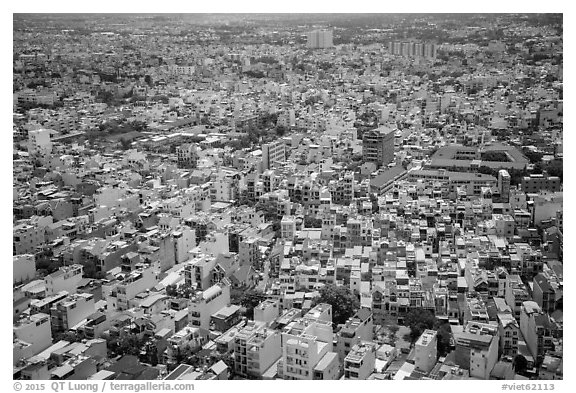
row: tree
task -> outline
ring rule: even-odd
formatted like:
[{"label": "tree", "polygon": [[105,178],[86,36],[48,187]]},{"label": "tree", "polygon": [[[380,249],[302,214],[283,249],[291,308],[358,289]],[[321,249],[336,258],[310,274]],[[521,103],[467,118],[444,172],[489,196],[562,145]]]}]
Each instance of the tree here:
[{"label": "tree", "polygon": [[250,70],[245,72],[246,75],[253,78],[264,78],[265,76],[265,75],[262,71],[258,71]]},{"label": "tree", "polygon": [[264,214],[265,221],[273,221],[278,219],[277,214],[277,208],[275,203],[269,202],[257,202],[254,208],[258,211],[262,211]]},{"label": "tree", "polygon": [[373,213],[377,213],[379,210],[378,199],[378,195],[374,193],[370,193],[369,195],[372,206],[372,211]]},{"label": "tree", "polygon": [[321,228],[322,226],[322,221],[323,220],[308,216],[305,216],[304,219],[304,226],[307,228]]},{"label": "tree", "polygon": [[410,328],[410,338],[413,343],[417,340],[426,329],[432,329],[436,323],[436,319],[432,312],[425,310],[421,308],[416,308],[410,310],[407,314],[404,319],[404,324]]},{"label": "tree", "polygon": [[446,322],[437,327],[437,347],[438,357],[442,357],[447,355],[450,349],[451,328],[449,323]]},{"label": "tree", "polygon": [[487,151],[482,154],[482,160],[486,161],[501,162],[507,162],[509,161],[508,157],[505,152],[497,151]]},{"label": "tree", "polygon": [[136,131],[143,131],[147,129],[147,125],[146,122],[136,120],[128,124]]},{"label": "tree", "polygon": [[166,290],[166,295],[170,297],[177,297],[178,295],[176,285],[169,284],[171,285],[167,285]]},{"label": "tree", "polygon": [[497,176],[497,175],[496,171],[489,167],[484,165],[483,165],[478,168],[478,172],[482,174]]},{"label": "tree", "polygon": [[523,355],[516,355],[513,361],[513,365],[514,371],[518,374],[523,374],[527,369],[528,363],[526,359]]},{"label": "tree", "polygon": [[237,301],[242,307],[246,308],[246,317],[252,319],[254,315],[254,308],[268,297],[262,292],[258,290],[250,290],[243,292]]},{"label": "tree", "polygon": [[332,316],[333,325],[344,324],[348,319],[354,315],[359,307],[359,299],[351,292],[349,288],[343,286],[327,285],[320,289],[320,295],[316,300],[315,304],[326,303],[332,306]]},{"label": "tree", "polygon": [[543,156],[543,153],[539,152],[535,152],[530,150],[525,150],[524,153],[525,156],[529,159],[531,164],[535,164],[541,161]]},{"label": "tree", "polygon": [[559,159],[558,159],[551,161],[547,166],[546,164],[546,169],[549,175],[552,176],[556,176],[563,180],[563,161]]},{"label": "tree", "polygon": [[99,91],[96,97],[96,100],[107,104],[110,105],[114,104],[115,100],[114,94],[108,91],[102,91],[104,90],[100,91]]},{"label": "tree", "polygon": [[108,348],[112,351],[117,355],[124,355],[128,354],[131,355],[138,356],[146,341],[139,339],[137,335],[132,333],[128,333],[122,335],[107,342]]},{"label": "tree", "polygon": [[525,170],[520,170],[513,168],[508,169],[508,170],[511,180],[511,185],[517,186],[521,181],[524,176],[527,176],[528,172]]},{"label": "tree", "polygon": [[535,164],[533,169],[532,172],[534,174],[542,174],[544,168],[542,162],[539,162]]},{"label": "tree", "polygon": [[131,141],[123,137],[119,139],[121,140],[120,141],[121,147],[123,150],[127,150],[130,149],[131,145]]}]

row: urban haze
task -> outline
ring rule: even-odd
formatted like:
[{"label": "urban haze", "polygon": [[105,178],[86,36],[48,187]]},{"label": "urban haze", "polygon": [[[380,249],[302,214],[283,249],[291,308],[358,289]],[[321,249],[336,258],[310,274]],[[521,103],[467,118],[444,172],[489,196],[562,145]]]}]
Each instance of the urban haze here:
[{"label": "urban haze", "polygon": [[[90,380],[138,381],[156,391],[168,381],[216,380],[409,380],[563,380],[563,23],[561,14],[13,14],[13,378],[21,380]],[[538,381],[541,391],[554,386]]]}]

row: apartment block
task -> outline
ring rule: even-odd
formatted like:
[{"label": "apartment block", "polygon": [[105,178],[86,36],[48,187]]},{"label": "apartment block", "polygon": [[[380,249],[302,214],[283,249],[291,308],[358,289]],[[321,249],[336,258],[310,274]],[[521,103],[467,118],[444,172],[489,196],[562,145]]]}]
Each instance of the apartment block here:
[{"label": "apartment block", "polygon": [[332,30],[320,29],[315,30],[311,31],[307,34],[307,47],[314,49],[323,49],[333,47],[333,34]]},{"label": "apartment block", "polygon": [[95,305],[93,295],[84,293],[70,295],[59,301],[52,306],[50,311],[51,319],[51,325],[54,332],[66,331],[74,327],[84,319],[95,312]]},{"label": "apartment block", "polygon": [[43,313],[38,313],[30,316],[22,318],[15,323],[13,327],[13,365],[23,359],[27,359],[37,354],[47,348],[52,344],[52,332],[50,320],[50,316]]},{"label": "apartment block", "polygon": [[34,255],[28,254],[24,254],[20,255],[13,255],[13,283],[19,283],[26,282],[34,278],[36,274],[36,268]]},{"label": "apartment block", "polygon": [[236,373],[246,377],[257,378],[261,378],[265,371],[269,369],[281,356],[281,334],[277,331],[269,328],[262,322],[249,321],[234,337],[234,365]]},{"label": "apartment block", "polygon": [[46,276],[44,279],[47,295],[50,296],[62,291],[66,291],[69,293],[75,293],[82,279],[83,271],[83,266],[79,264],[75,264],[61,267],[55,272]]},{"label": "apartment block", "polygon": [[316,320],[302,318],[288,324],[282,331],[282,360],[279,366],[279,373],[283,379],[290,380],[310,380],[314,379],[314,370],[323,357],[332,352],[333,344],[333,340],[332,323],[328,321]]},{"label": "apartment block", "polygon": [[204,291],[197,291],[195,295],[190,300],[188,308],[189,312],[189,320],[191,325],[197,327],[208,330],[210,327],[210,320],[211,316],[230,304],[230,286],[226,282],[213,285]]},{"label": "apartment block", "polygon": [[547,351],[554,351],[553,334],[556,329],[555,323],[553,322],[548,314],[543,312],[536,302],[532,301],[526,301],[522,303],[519,325],[522,335],[537,365],[541,364]]},{"label": "apartment block", "polygon": [[487,380],[498,359],[498,351],[499,343],[498,326],[495,324],[489,324],[477,322],[469,322],[461,332],[454,333],[454,338],[456,345],[456,364],[462,368],[469,371],[471,377]]},{"label": "apartment block", "polygon": [[507,356],[513,359],[518,352],[518,342],[521,337],[519,324],[512,314],[508,313],[500,313],[497,315],[498,321],[498,325],[500,340],[499,348],[503,356]]},{"label": "apartment block", "polygon": [[362,137],[362,153],[364,162],[373,162],[379,166],[388,165],[394,161],[394,140],[395,130],[383,126],[377,129],[365,132]]},{"label": "apartment block", "polygon": [[362,342],[359,344],[355,344],[346,356],[344,360],[344,375],[345,379],[356,380],[365,380],[374,372],[375,366],[377,346],[375,343],[369,342]]},{"label": "apartment block", "polygon": [[352,317],[351,317],[337,334],[337,350],[340,360],[343,361],[346,356],[350,351],[353,346],[363,341],[372,341],[373,337],[373,313],[368,309],[362,308]]},{"label": "apartment block", "polygon": [[429,373],[435,365],[437,361],[437,335],[436,331],[428,329],[424,331],[415,344],[415,354],[414,363],[417,369],[422,371],[425,373]]}]

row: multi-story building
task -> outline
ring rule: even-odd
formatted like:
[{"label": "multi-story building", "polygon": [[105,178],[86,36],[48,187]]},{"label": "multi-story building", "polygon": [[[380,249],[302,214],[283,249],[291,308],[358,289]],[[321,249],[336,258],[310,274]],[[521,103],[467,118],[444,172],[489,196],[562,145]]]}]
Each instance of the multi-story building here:
[{"label": "multi-story building", "polygon": [[520,330],[518,322],[511,313],[500,313],[497,315],[498,321],[498,325],[500,340],[500,351],[503,356],[507,356],[513,359],[516,355],[518,351],[518,341],[520,338]]},{"label": "multi-story building", "polygon": [[223,282],[214,285],[204,291],[198,291],[191,299],[188,307],[189,313],[189,320],[191,325],[197,327],[208,330],[210,327],[210,320],[211,316],[230,303],[230,287],[227,283]]},{"label": "multi-story building", "polygon": [[242,240],[239,244],[238,256],[240,265],[242,266],[247,265],[256,267],[260,259],[260,255],[257,238],[253,237],[249,237]]},{"label": "multi-story building", "polygon": [[158,283],[159,273],[151,266],[142,265],[138,267],[133,271],[126,275],[120,280],[115,280],[108,285],[110,292],[107,298],[109,310],[126,310],[136,305],[134,301],[136,295],[152,288]]},{"label": "multi-story building", "polygon": [[500,169],[498,173],[498,189],[502,201],[507,203],[509,201],[510,191],[511,178],[508,171],[504,169]]},{"label": "multi-story building", "polygon": [[43,217],[38,217],[36,216],[17,223],[13,228],[13,255],[28,254],[35,254],[38,246],[44,245],[46,242],[46,237],[45,235],[47,226],[53,223],[53,219],[51,216]]},{"label": "multi-story building", "polygon": [[220,169],[217,173],[213,175],[211,183],[210,196],[212,201],[223,201],[228,202],[236,200],[239,195],[239,184],[240,174]]},{"label": "multi-story building", "polygon": [[561,191],[562,183],[559,177],[555,176],[550,176],[546,174],[531,174],[522,178],[521,183],[521,188],[523,192],[528,193],[538,193],[542,190],[557,192]]},{"label": "multi-story building", "polygon": [[18,320],[13,327],[13,362],[14,364],[23,359],[27,359],[35,355],[49,347],[52,343],[52,332],[50,320],[50,316],[43,313],[38,313]]},{"label": "multi-story building", "polygon": [[374,130],[367,131],[363,134],[362,141],[362,153],[364,162],[374,162],[377,166],[388,165],[394,161],[394,150],[395,130],[392,129],[385,126],[382,126]]},{"label": "multi-story building", "polygon": [[368,309],[362,308],[352,317],[351,317],[337,334],[337,350],[340,360],[343,361],[346,356],[354,345],[358,344],[362,341],[372,341],[373,337],[373,313]]},{"label": "multi-story building", "polygon": [[236,373],[246,377],[259,378],[280,358],[282,353],[281,346],[281,335],[278,331],[268,328],[265,323],[261,322],[250,321],[234,336],[234,365]]},{"label": "multi-story building", "polygon": [[71,295],[59,301],[52,306],[50,311],[51,317],[51,325],[54,332],[66,331],[74,327],[84,319],[95,312],[94,296],[86,293],[80,293]]},{"label": "multi-story building", "polygon": [[280,304],[279,300],[267,299],[254,308],[254,321],[261,322],[268,324],[272,323],[276,319],[278,318],[280,310]]},{"label": "multi-story building", "polygon": [[437,48],[436,44],[427,42],[426,43],[416,42],[410,42],[390,41],[388,47],[391,54],[395,55],[399,55],[407,57],[415,57],[436,58],[436,54]]},{"label": "multi-story building", "polygon": [[536,302],[532,301],[526,301],[522,303],[520,319],[520,330],[529,349],[537,365],[541,364],[547,351],[554,350],[553,337],[553,333],[556,328],[554,323],[551,319],[549,315],[543,312]]},{"label": "multi-story building", "polygon": [[462,368],[469,371],[471,377],[482,379],[489,379],[491,371],[498,360],[498,349],[499,343],[498,326],[494,324],[488,324],[477,322],[469,322],[462,332],[455,333],[454,337],[456,345],[456,364]]},{"label": "multi-story building", "polygon": [[61,291],[66,291],[71,294],[75,293],[82,278],[83,272],[83,266],[79,264],[74,264],[72,265],[60,267],[57,271],[44,277],[44,280],[46,288],[46,292],[48,296],[53,295]]},{"label": "multi-story building", "polygon": [[505,301],[512,310],[513,316],[518,320],[520,319],[522,304],[526,301],[530,299],[530,297],[526,288],[519,275],[508,275],[506,278]]},{"label": "multi-story building", "polygon": [[332,30],[322,29],[319,29],[311,31],[307,34],[307,47],[314,49],[323,49],[333,47],[333,34]]},{"label": "multi-story building", "polygon": [[363,342],[354,345],[344,360],[344,375],[345,379],[356,380],[366,380],[374,371],[376,358],[377,344],[370,342]]},{"label": "multi-story building", "polygon": [[196,145],[192,144],[184,144],[177,147],[176,151],[178,166],[180,168],[195,168],[197,164],[198,160],[198,149]]},{"label": "multi-story building", "polygon": [[[278,373],[283,379],[296,380],[294,379],[307,380],[314,379],[314,371],[327,355],[324,361],[327,365],[321,365],[320,370],[325,371],[330,368],[333,372],[334,358],[333,346],[332,317],[332,307],[322,304],[313,309],[303,317],[289,323],[282,331],[282,359],[278,367]],[[329,374],[322,372],[322,376]]]},{"label": "multi-story building", "polygon": [[449,186],[451,192],[455,195],[458,187],[463,187],[467,195],[480,195],[483,188],[491,188],[497,186],[497,180],[494,176],[477,173],[455,172],[447,171],[443,169],[435,170],[426,170],[413,170],[409,172],[408,177],[409,181],[415,181],[419,179],[425,180],[438,181]]},{"label": "multi-story building", "polygon": [[26,282],[34,278],[36,274],[36,270],[35,259],[34,255],[28,254],[24,254],[20,255],[13,255],[13,283],[19,283]]},{"label": "multi-story building", "polygon": [[417,341],[415,345],[415,354],[414,363],[416,368],[426,373],[429,373],[435,365],[437,360],[437,335],[436,331],[427,329],[422,334]]},{"label": "multi-story building", "polygon": [[539,305],[543,312],[551,314],[558,309],[562,309],[563,299],[563,283],[557,277],[546,272],[547,273],[538,273],[533,280],[533,300]]},{"label": "multi-story building", "polygon": [[284,216],[281,221],[281,238],[286,240],[293,241],[296,234],[296,218],[292,216]]},{"label": "multi-story building", "polygon": [[194,351],[200,349],[207,340],[206,336],[202,334],[200,328],[187,326],[172,335],[168,340],[168,344],[164,355],[166,363],[173,364],[177,363],[180,357],[187,354],[190,351]]},{"label": "multi-story building", "polygon": [[205,290],[212,286],[212,275],[217,262],[216,258],[209,255],[197,255],[192,259],[188,260],[184,268],[185,282],[188,285],[193,285],[199,290]]},{"label": "multi-story building", "polygon": [[28,150],[31,155],[37,155],[44,156],[52,152],[51,130],[47,129],[39,129],[35,130],[30,130],[28,133]]},{"label": "multi-story building", "polygon": [[275,167],[286,160],[286,149],[284,141],[282,139],[276,140],[278,141],[267,143],[262,145],[262,169],[265,170],[270,169]]},{"label": "multi-story building", "polygon": [[314,368],[314,380],[334,380],[339,379],[341,374],[341,370],[340,363],[338,358],[338,354],[334,352],[329,352],[325,355],[324,355]]}]

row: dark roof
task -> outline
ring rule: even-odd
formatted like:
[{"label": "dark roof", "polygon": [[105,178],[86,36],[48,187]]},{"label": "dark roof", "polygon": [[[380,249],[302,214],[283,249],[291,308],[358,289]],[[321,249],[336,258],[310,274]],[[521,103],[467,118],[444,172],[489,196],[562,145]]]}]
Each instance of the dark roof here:
[{"label": "dark roof", "polygon": [[370,186],[373,187],[380,188],[385,184],[391,181],[402,173],[407,171],[400,164],[394,167],[385,171],[370,181]]},{"label": "dark roof", "polygon": [[216,265],[219,265],[225,273],[229,273],[231,270],[234,259],[234,257],[230,255],[232,254],[226,253],[227,254],[221,253],[216,257]]},{"label": "dark roof", "polygon": [[553,325],[548,314],[539,314],[534,316],[536,326],[540,326],[546,329],[550,329],[554,326]]},{"label": "dark roof", "polygon": [[507,379],[514,374],[512,366],[512,363],[509,363],[500,361],[495,364],[495,365],[493,369],[490,374],[493,378],[501,380]]},{"label": "dark roof", "polygon": [[243,265],[237,270],[233,273],[232,278],[235,279],[241,283],[248,283],[248,278],[249,280],[250,274],[254,274],[254,269],[249,265]]},{"label": "dark roof", "polygon": [[555,322],[562,323],[563,321],[563,310],[556,310],[550,314],[551,318],[553,318]]},{"label": "dark roof", "polygon": [[152,367],[151,367],[141,365],[124,371],[120,373],[116,379],[121,380],[152,380],[156,379],[159,374],[158,370]]},{"label": "dark roof", "polygon": [[190,369],[192,366],[185,364],[179,364],[177,368],[172,371],[165,379],[168,380],[174,380],[176,379]]},{"label": "dark roof", "polygon": [[373,312],[366,308],[362,308],[356,313],[356,317],[362,321],[363,322],[367,320],[372,314],[372,313]]},{"label": "dark roof", "polygon": [[106,369],[109,371],[120,373],[122,371],[138,365],[139,362],[137,357],[132,355],[126,355],[124,356],[109,367]]},{"label": "dark roof", "polygon": [[196,355],[201,358],[208,358],[212,354],[212,350],[210,349],[204,348],[197,352]]},{"label": "dark roof", "polygon": [[563,266],[561,262],[557,260],[551,260],[546,262],[548,266],[552,269],[559,278],[562,278],[563,276]]},{"label": "dark roof", "polygon": [[495,303],[493,299],[491,298],[485,303],[487,312],[489,317],[489,320],[493,321],[497,321],[497,317],[498,311]]},{"label": "dark roof", "polygon": [[543,292],[553,291],[553,289],[549,282],[548,278],[543,274],[542,273],[538,273],[534,278],[534,283],[536,283],[540,288]]}]

